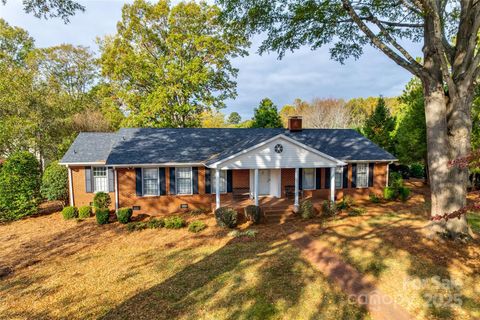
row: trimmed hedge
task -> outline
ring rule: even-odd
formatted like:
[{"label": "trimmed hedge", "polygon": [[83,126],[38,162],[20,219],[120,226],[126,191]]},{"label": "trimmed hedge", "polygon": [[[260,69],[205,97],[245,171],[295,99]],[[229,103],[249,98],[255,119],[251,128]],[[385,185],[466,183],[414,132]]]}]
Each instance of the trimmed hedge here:
[{"label": "trimmed hedge", "polygon": [[255,205],[248,205],[248,206],[244,208],[244,212],[246,220],[253,222],[255,224],[256,224],[260,223],[262,212],[260,207]]},{"label": "trimmed hedge", "polygon": [[73,219],[78,217],[78,211],[76,207],[72,206],[65,206],[62,211],[62,215],[65,220]]},{"label": "trimmed hedge", "polygon": [[217,224],[218,225],[222,227],[234,228],[237,224],[237,211],[232,208],[226,207],[221,207],[215,210],[215,216]]},{"label": "trimmed hedge", "polygon": [[179,229],[185,226],[186,224],[185,220],[182,218],[178,216],[173,216],[175,217],[168,217],[164,219],[164,224],[165,228],[172,229]]},{"label": "trimmed hedge", "polygon": [[110,223],[109,222],[109,220],[110,210],[107,208],[96,208],[95,210],[95,214],[97,222],[97,223],[101,225]]},{"label": "trimmed hedge", "polygon": [[131,221],[130,220],[132,216],[133,212],[132,208],[119,208],[116,213],[117,219],[120,223],[125,224],[126,224]]},{"label": "trimmed hedge", "polygon": [[300,216],[304,219],[309,219],[314,217],[315,213],[313,205],[311,201],[312,200],[306,199],[301,202],[299,208],[299,212]]},{"label": "trimmed hedge", "polygon": [[90,217],[92,212],[92,208],[89,206],[83,206],[79,208],[78,213],[78,218],[83,219],[89,218]]},{"label": "trimmed hedge", "polygon": [[95,194],[93,201],[93,206],[96,208],[109,208],[109,207],[111,203],[111,199],[109,194],[104,192],[99,192]]},{"label": "trimmed hedge", "polygon": [[197,233],[203,230],[207,227],[205,223],[201,221],[192,221],[188,226],[188,231],[195,233]]}]

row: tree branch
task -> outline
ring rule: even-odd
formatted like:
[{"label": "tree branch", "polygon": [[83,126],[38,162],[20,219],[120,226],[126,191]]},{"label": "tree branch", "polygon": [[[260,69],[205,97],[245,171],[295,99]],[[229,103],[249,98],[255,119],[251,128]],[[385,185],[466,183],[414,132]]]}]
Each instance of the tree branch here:
[{"label": "tree branch", "polygon": [[399,65],[418,77],[424,77],[424,70],[418,63],[414,64],[410,61],[410,62],[403,58],[389,47],[365,24],[361,18],[356,12],[352,6],[351,2],[348,0],[342,0],[343,6],[352,19],[355,24],[359,27],[378,49],[379,49],[391,59]]}]

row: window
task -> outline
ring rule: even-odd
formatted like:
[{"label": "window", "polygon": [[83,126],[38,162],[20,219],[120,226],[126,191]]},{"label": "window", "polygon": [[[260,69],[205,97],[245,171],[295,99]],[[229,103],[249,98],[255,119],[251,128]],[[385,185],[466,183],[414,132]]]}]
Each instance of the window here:
[{"label": "window", "polygon": [[304,190],[315,189],[315,169],[313,168],[306,168],[302,170],[302,187]]},{"label": "window", "polygon": [[[225,170],[220,170],[220,193],[226,193],[227,185],[227,171]],[[216,193],[216,183],[215,179],[216,175],[215,176],[217,170],[213,169],[211,171],[211,189],[212,193]]]},{"label": "window", "polygon": [[157,195],[159,194],[158,189],[159,188],[158,177],[159,172],[158,168],[144,168],[143,171],[143,189],[144,187],[143,194],[146,195]]},{"label": "window", "polygon": [[357,177],[356,186],[359,188],[363,188],[368,187],[368,163],[358,163],[357,166]]},{"label": "window", "polygon": [[190,167],[178,167],[180,168],[176,168],[176,184],[177,194],[192,194],[192,168]]},{"label": "window", "polygon": [[336,167],[335,172],[335,187],[336,189],[340,189],[343,188],[343,167]]},{"label": "window", "polygon": [[93,189],[95,193],[100,192],[104,192],[108,193],[109,191],[108,185],[107,168],[105,167],[93,167]]}]

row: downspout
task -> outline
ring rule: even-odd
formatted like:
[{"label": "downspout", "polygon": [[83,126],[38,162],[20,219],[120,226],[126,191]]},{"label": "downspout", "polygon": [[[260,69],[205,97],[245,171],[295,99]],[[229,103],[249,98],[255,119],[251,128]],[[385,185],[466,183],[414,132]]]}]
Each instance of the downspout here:
[{"label": "downspout", "polygon": [[72,173],[71,168],[67,165],[68,172],[69,186],[69,198],[70,206],[74,206],[74,201],[73,188]]},{"label": "downspout", "polygon": [[114,170],[114,181],[115,199],[115,211],[118,211],[119,207],[119,201],[118,184],[118,172],[115,167]]}]

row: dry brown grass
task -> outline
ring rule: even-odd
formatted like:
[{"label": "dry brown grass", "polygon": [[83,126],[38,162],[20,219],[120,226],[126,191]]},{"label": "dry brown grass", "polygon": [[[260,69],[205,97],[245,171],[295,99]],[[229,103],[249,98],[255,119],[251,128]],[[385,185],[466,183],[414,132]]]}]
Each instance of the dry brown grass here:
[{"label": "dry brown grass", "polygon": [[[355,217],[344,215],[325,221],[318,218],[306,221],[295,220],[287,225],[261,225],[252,227],[260,232],[255,238],[230,238],[227,231],[216,228],[213,217],[199,216],[210,227],[197,234],[189,233],[186,229],[176,230],[161,229],[127,232],[125,226],[115,223],[98,227],[93,218],[80,222],[63,220],[59,213],[31,218],[0,226],[0,266],[10,266],[12,274],[0,279],[0,318],[25,319],[44,319],[48,318],[163,319],[364,319],[369,317],[363,309],[348,302],[345,295],[302,258],[301,251],[285,240],[285,230],[295,227],[306,230],[340,254],[360,271],[372,279],[381,290],[389,294],[402,306],[419,319],[480,319],[480,248],[478,239],[466,244],[446,241],[441,242],[425,239],[424,230],[428,215],[427,190],[417,186],[413,198],[406,203],[359,204],[367,209],[365,214]],[[457,293],[464,303],[460,306],[450,305],[437,307],[428,303],[428,294],[448,297]],[[459,288],[440,288],[430,283],[420,286],[417,280],[428,280],[435,276],[462,283]],[[241,229],[250,228],[246,223]]]},{"label": "dry brown grass", "polygon": [[13,273],[0,280],[0,318],[19,319],[73,318],[140,319],[167,319],[278,318],[317,318],[321,315],[330,318],[337,316],[346,319],[365,318],[365,310],[349,303],[343,293],[333,286],[301,257],[299,250],[284,240],[282,230],[278,227],[260,226],[258,236],[253,239],[232,238],[227,236],[227,231],[216,228],[212,217],[202,217],[209,227],[197,235],[185,230],[155,229],[129,233],[124,226],[115,223],[98,227],[93,218],[82,222],[65,221],[57,214],[32,218],[0,226],[0,240],[1,264],[11,266]]}]

